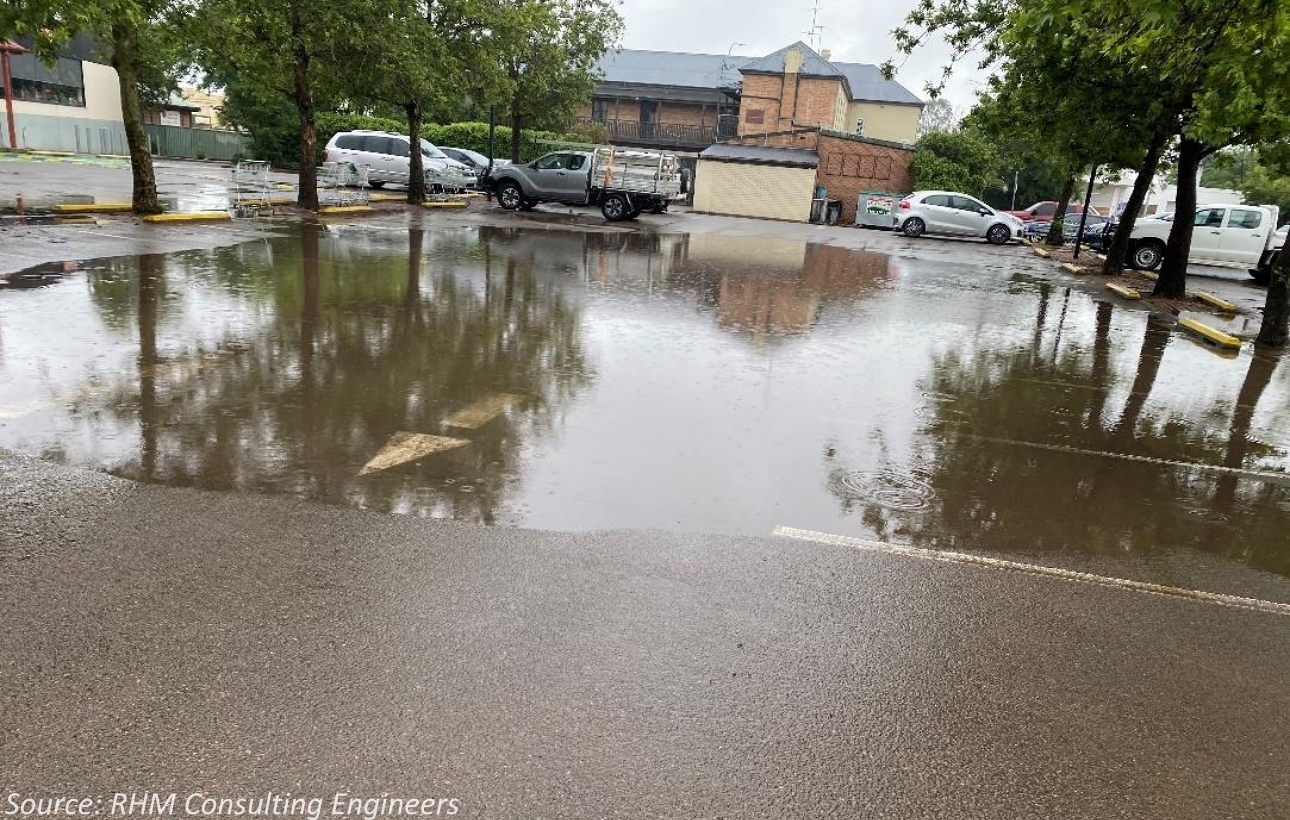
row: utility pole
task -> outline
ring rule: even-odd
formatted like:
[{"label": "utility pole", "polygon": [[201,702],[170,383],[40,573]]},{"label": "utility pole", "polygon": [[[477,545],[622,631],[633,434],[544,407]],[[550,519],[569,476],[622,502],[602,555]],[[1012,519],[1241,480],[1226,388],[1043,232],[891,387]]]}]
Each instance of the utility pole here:
[{"label": "utility pole", "polygon": [[1012,201],[1011,210],[1015,211],[1017,207],[1016,200],[1019,175],[1019,170],[1014,170],[1014,182],[1012,188]]},{"label": "utility pole", "polygon": [[1094,165],[1091,170],[1085,196],[1083,209],[1073,251],[1073,258],[1078,259],[1082,242],[1082,238],[1085,228],[1098,166]]},{"label": "utility pole", "polygon": [[13,41],[2,41],[0,45],[0,74],[2,74],[3,88],[3,93],[6,105],[8,138],[8,147],[12,150],[17,150],[17,146],[10,60],[10,54],[24,54],[27,49]]}]

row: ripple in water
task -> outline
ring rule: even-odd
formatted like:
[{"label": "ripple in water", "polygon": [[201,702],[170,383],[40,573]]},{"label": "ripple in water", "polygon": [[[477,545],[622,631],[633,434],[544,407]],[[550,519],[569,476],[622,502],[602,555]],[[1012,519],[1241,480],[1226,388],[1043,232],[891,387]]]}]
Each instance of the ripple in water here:
[{"label": "ripple in water", "polygon": [[847,492],[857,498],[889,509],[910,511],[923,509],[928,505],[933,494],[932,486],[914,475],[891,470],[853,471],[842,475],[838,482]]}]

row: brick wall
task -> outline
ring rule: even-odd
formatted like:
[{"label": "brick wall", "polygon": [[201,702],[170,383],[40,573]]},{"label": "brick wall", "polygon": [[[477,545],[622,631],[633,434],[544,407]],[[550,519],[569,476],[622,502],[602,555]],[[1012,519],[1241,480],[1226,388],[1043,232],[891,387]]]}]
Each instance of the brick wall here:
[{"label": "brick wall", "polygon": [[858,196],[861,191],[870,190],[905,194],[913,191],[913,177],[909,167],[913,157],[913,151],[859,140],[820,134],[818,140],[819,165],[817,175],[817,184],[827,187],[829,199],[842,200],[842,223],[854,224]]},{"label": "brick wall", "polygon": [[[757,134],[781,130],[778,126],[780,108],[781,76],[751,74],[744,77],[740,105],[738,134]],[[755,121],[753,116],[760,112],[760,122]]]},{"label": "brick wall", "polygon": [[[798,127],[820,127],[836,129],[843,125],[837,121],[845,101],[845,93],[840,79],[805,77],[793,75],[753,75],[745,76],[741,100],[739,127],[739,135],[757,134],[787,130],[794,125]],[[761,112],[761,122],[755,122],[757,111]]]},{"label": "brick wall", "polygon": [[839,128],[840,124],[836,122],[838,107],[838,97],[841,92],[841,81],[836,79],[801,78],[797,96],[797,106],[795,115],[791,106],[785,106],[784,113],[786,117],[791,116],[792,123],[786,118],[780,127],[786,128],[793,124],[800,126],[815,126],[833,129]]}]

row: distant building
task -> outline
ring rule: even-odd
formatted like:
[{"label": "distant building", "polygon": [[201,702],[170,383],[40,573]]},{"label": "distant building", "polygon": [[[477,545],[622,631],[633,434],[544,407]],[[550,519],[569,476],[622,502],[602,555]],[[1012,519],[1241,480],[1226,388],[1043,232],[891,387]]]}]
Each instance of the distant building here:
[{"label": "distant building", "polygon": [[[30,52],[10,56],[17,146],[8,146],[7,128],[0,128],[0,146],[83,153],[122,154],[127,153],[118,79],[114,68],[96,61],[94,43],[78,35],[60,54],[51,68]],[[23,46],[31,43],[19,40]]]},{"label": "distant building", "polygon": [[[1136,172],[1126,172],[1113,181],[1099,181],[1093,189],[1091,205],[1103,213],[1117,213],[1127,204],[1137,179]],[[1143,214],[1148,215],[1175,211],[1178,189],[1176,184],[1167,184],[1161,177],[1154,178],[1144,203]],[[1243,195],[1238,191],[1227,189],[1197,187],[1197,204],[1243,204]]]},{"label": "distant building", "polygon": [[726,139],[756,133],[770,133],[798,128],[818,128],[896,142],[913,143],[924,102],[898,83],[884,79],[876,65],[830,61],[828,51],[818,53],[800,41],[763,57],[699,54],[624,49],[606,54],[599,65],[603,76],[589,105],[580,112],[580,120],[605,124],[611,140],[620,144],[696,151]]},{"label": "distant building", "polygon": [[223,128],[222,108],[226,97],[220,93],[206,91],[199,88],[187,86],[180,86],[180,94],[183,100],[197,107],[197,111],[192,114],[193,127],[198,127]]}]

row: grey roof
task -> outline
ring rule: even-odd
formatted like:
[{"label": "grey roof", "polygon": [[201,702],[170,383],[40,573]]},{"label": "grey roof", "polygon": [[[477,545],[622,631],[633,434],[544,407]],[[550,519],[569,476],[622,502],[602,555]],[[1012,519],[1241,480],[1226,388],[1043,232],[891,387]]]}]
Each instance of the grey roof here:
[{"label": "grey roof", "polygon": [[709,160],[745,162],[759,164],[814,168],[818,166],[818,154],[814,151],[808,150],[718,143],[711,146],[699,154],[700,158]]},{"label": "grey roof", "polygon": [[923,101],[899,83],[884,78],[878,66],[867,64],[835,62],[831,64],[843,73],[848,80],[853,100],[924,105]]},{"label": "grey roof", "polygon": [[884,79],[879,68],[875,65],[826,61],[807,45],[800,41],[761,58],[732,55],[697,54],[676,52],[624,49],[607,53],[600,59],[599,66],[605,83],[643,84],[712,89],[735,85],[740,79],[740,71],[779,73],[783,71],[784,54],[791,49],[798,49],[804,53],[803,73],[818,76],[839,76],[846,79],[852,100],[922,105],[923,101],[897,82]]},{"label": "grey roof", "polygon": [[799,70],[804,75],[829,77],[834,76],[843,76],[841,72],[805,43],[799,41],[782,48],[764,57],[748,63],[740,67],[740,73],[760,72],[767,73],[783,73],[785,69],[785,56],[790,51],[795,50],[803,53],[803,62]]},{"label": "grey roof", "polygon": [[696,54],[676,52],[623,49],[605,54],[598,63],[605,82],[679,86],[716,89],[722,86],[736,84],[740,79],[737,68],[755,58],[733,55]]}]

